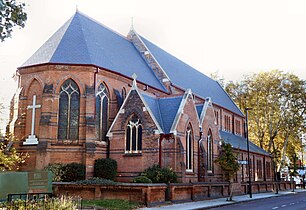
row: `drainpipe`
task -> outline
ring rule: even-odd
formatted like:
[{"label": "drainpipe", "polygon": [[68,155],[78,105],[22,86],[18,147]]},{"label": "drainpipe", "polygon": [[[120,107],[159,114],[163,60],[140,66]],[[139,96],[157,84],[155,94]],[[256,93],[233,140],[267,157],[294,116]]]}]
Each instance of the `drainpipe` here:
[{"label": "drainpipe", "polygon": [[163,134],[160,134],[159,143],[159,166],[162,167],[161,165],[162,161],[162,140],[164,136]]}]

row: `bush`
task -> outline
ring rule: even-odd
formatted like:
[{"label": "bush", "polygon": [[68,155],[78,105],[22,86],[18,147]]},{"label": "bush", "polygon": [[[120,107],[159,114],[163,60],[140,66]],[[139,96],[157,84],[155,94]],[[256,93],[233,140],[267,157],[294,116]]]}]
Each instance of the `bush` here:
[{"label": "bush", "polygon": [[133,179],[134,184],[135,183],[152,183],[152,180],[145,176],[139,176]]},{"label": "bush", "polygon": [[97,177],[111,180],[115,180],[117,173],[117,162],[114,160],[110,158],[105,158],[107,159],[99,159],[95,160],[94,169],[94,176]]},{"label": "bush", "polygon": [[158,165],[153,165],[153,166],[146,169],[141,175],[146,177],[150,179],[154,183],[167,183],[171,182],[172,183],[177,182],[177,175],[170,167],[162,168]]},{"label": "bush", "polygon": [[69,163],[71,164],[64,165],[62,169],[63,171],[64,172],[62,177],[62,181],[67,182],[73,182],[79,180],[84,180],[85,178],[85,165],[78,163]]},{"label": "bush", "polygon": [[117,183],[111,180],[95,177],[93,177],[93,178],[85,180],[80,180],[75,182],[78,184],[86,184],[84,185],[89,184],[89,185],[92,184],[107,185],[114,185]]},{"label": "bush", "polygon": [[76,210],[77,208],[78,200],[74,199],[76,198],[61,196],[63,197],[57,198],[50,198],[35,200],[22,200],[18,199],[11,202],[0,203],[0,209],[9,209],[30,210],[50,209],[63,210]]},{"label": "bush", "polygon": [[45,166],[45,170],[47,170],[51,172],[52,174],[52,181],[54,182],[58,182],[62,181],[62,177],[64,173],[63,168],[64,165],[60,163],[55,163],[53,164],[49,164],[46,168]]}]

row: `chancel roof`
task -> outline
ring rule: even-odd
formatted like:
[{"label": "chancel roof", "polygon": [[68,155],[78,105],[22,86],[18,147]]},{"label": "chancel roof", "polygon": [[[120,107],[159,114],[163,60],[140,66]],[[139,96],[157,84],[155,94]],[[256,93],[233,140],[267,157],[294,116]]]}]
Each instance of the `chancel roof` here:
[{"label": "chancel roof", "polygon": [[[94,20],[77,11],[74,16],[70,19],[33,54],[21,67],[26,67],[41,64],[71,64],[94,65],[130,77],[135,73],[138,77],[137,80],[144,83],[161,90],[167,91],[160,80],[159,80],[131,41]],[[203,98],[210,97],[213,102],[243,117],[242,113],[219,84],[214,80],[208,77],[181,61],[144,38],[140,36],[142,41],[154,56],[165,72],[169,77],[172,84],[183,89],[191,89],[194,93]]]},{"label": "chancel roof", "polygon": [[129,40],[101,24],[93,20],[80,12],[76,12],[74,16],[69,20],[35,52],[33,56],[28,59],[21,67],[31,66],[39,64],[51,63],[60,64],[83,64],[94,65],[131,77],[134,73],[138,75],[138,80],[161,90],[165,90],[160,82],[135,48],[133,44]]}]

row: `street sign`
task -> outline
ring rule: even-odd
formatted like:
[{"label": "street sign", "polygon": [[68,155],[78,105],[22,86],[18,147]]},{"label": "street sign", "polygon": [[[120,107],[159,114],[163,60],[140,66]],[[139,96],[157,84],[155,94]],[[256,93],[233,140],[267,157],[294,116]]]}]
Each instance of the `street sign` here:
[{"label": "street sign", "polygon": [[237,160],[238,164],[243,165],[247,165],[248,163],[248,161],[246,160]]}]

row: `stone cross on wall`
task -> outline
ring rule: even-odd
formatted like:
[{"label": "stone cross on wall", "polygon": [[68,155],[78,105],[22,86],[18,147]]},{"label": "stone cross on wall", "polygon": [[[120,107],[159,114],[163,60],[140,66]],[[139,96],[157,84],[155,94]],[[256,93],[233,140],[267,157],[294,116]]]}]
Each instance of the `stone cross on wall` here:
[{"label": "stone cross on wall", "polygon": [[32,109],[32,120],[31,129],[31,133],[28,137],[24,143],[23,141],[23,145],[34,145],[38,144],[38,137],[37,139],[34,133],[35,131],[35,116],[36,112],[35,114],[37,108],[41,108],[41,105],[37,105],[36,102],[36,95],[33,95],[33,104],[28,106],[27,109]]}]

